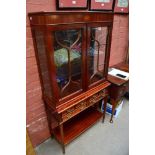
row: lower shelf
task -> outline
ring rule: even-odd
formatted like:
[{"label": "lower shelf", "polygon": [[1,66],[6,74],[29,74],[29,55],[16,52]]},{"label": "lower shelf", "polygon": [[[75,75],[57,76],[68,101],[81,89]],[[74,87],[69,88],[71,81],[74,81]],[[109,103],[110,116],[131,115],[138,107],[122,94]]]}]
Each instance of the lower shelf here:
[{"label": "lower shelf", "polygon": [[[64,143],[65,145],[72,141],[74,139],[82,133],[96,122],[101,118],[103,114],[92,107],[90,108],[89,108],[73,118],[69,120],[63,124],[64,132]],[[59,128],[56,128],[55,133],[56,139],[61,143],[63,143],[61,137]]]}]

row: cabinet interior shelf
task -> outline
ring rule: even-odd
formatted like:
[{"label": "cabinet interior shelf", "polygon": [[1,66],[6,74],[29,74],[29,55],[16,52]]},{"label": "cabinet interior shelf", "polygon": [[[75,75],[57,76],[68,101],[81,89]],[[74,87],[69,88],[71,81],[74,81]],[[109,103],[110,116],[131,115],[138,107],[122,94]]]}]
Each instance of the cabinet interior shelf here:
[{"label": "cabinet interior shelf", "polygon": [[[103,115],[102,113],[97,110],[93,107],[91,107],[89,108],[83,112],[73,118],[69,120],[63,124],[64,130],[64,143],[65,145],[72,141],[73,140],[85,131],[99,120]],[[59,128],[56,128],[55,131],[55,136],[57,140],[61,143],[63,143],[61,137],[60,131]]]}]

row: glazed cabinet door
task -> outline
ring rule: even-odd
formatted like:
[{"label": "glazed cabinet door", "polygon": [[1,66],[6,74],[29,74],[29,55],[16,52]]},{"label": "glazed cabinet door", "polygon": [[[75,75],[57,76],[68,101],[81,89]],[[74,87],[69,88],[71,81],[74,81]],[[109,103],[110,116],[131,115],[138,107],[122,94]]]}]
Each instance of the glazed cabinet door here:
[{"label": "glazed cabinet door", "polygon": [[55,89],[55,97],[57,97],[60,103],[72,98],[83,91],[85,87],[84,77],[85,73],[85,66],[84,61],[86,53],[86,25],[82,24],[65,24],[63,25],[49,26],[48,29],[48,46],[47,50],[51,49],[51,51],[49,51],[51,55],[52,75],[54,81],[53,85],[53,89]]},{"label": "glazed cabinet door", "polygon": [[92,23],[87,25],[87,74],[88,88],[90,88],[96,85],[105,81],[106,80],[107,72],[109,70],[107,70],[109,62],[110,43],[110,36],[112,28],[112,24],[107,22],[105,23]]}]

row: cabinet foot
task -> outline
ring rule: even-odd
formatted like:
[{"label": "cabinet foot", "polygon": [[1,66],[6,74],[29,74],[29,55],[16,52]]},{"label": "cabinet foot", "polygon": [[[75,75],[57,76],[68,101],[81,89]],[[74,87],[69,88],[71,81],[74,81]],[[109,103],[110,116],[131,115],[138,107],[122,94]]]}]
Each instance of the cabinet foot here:
[{"label": "cabinet foot", "polygon": [[111,118],[110,123],[113,123],[113,120]]},{"label": "cabinet foot", "polygon": [[65,146],[63,144],[62,147],[63,154],[65,154]]},{"label": "cabinet foot", "polygon": [[102,119],[102,123],[104,123],[104,119]]}]

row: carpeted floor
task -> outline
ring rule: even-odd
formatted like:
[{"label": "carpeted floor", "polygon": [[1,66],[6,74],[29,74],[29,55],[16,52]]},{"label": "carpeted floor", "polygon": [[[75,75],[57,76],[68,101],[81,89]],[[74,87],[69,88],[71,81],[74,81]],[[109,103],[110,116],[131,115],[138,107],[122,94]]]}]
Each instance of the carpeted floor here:
[{"label": "carpeted floor", "polygon": [[[109,123],[110,116],[106,114],[106,116],[104,124],[102,124],[101,120],[89,129],[76,139],[66,146],[66,151],[65,155],[129,155],[129,104],[128,100],[124,99],[124,102],[122,110],[117,118],[114,118],[114,122],[113,124]],[[37,155],[63,155],[62,150],[60,145],[56,140],[52,139],[53,140],[49,139],[48,140],[41,144],[36,148]]]}]

